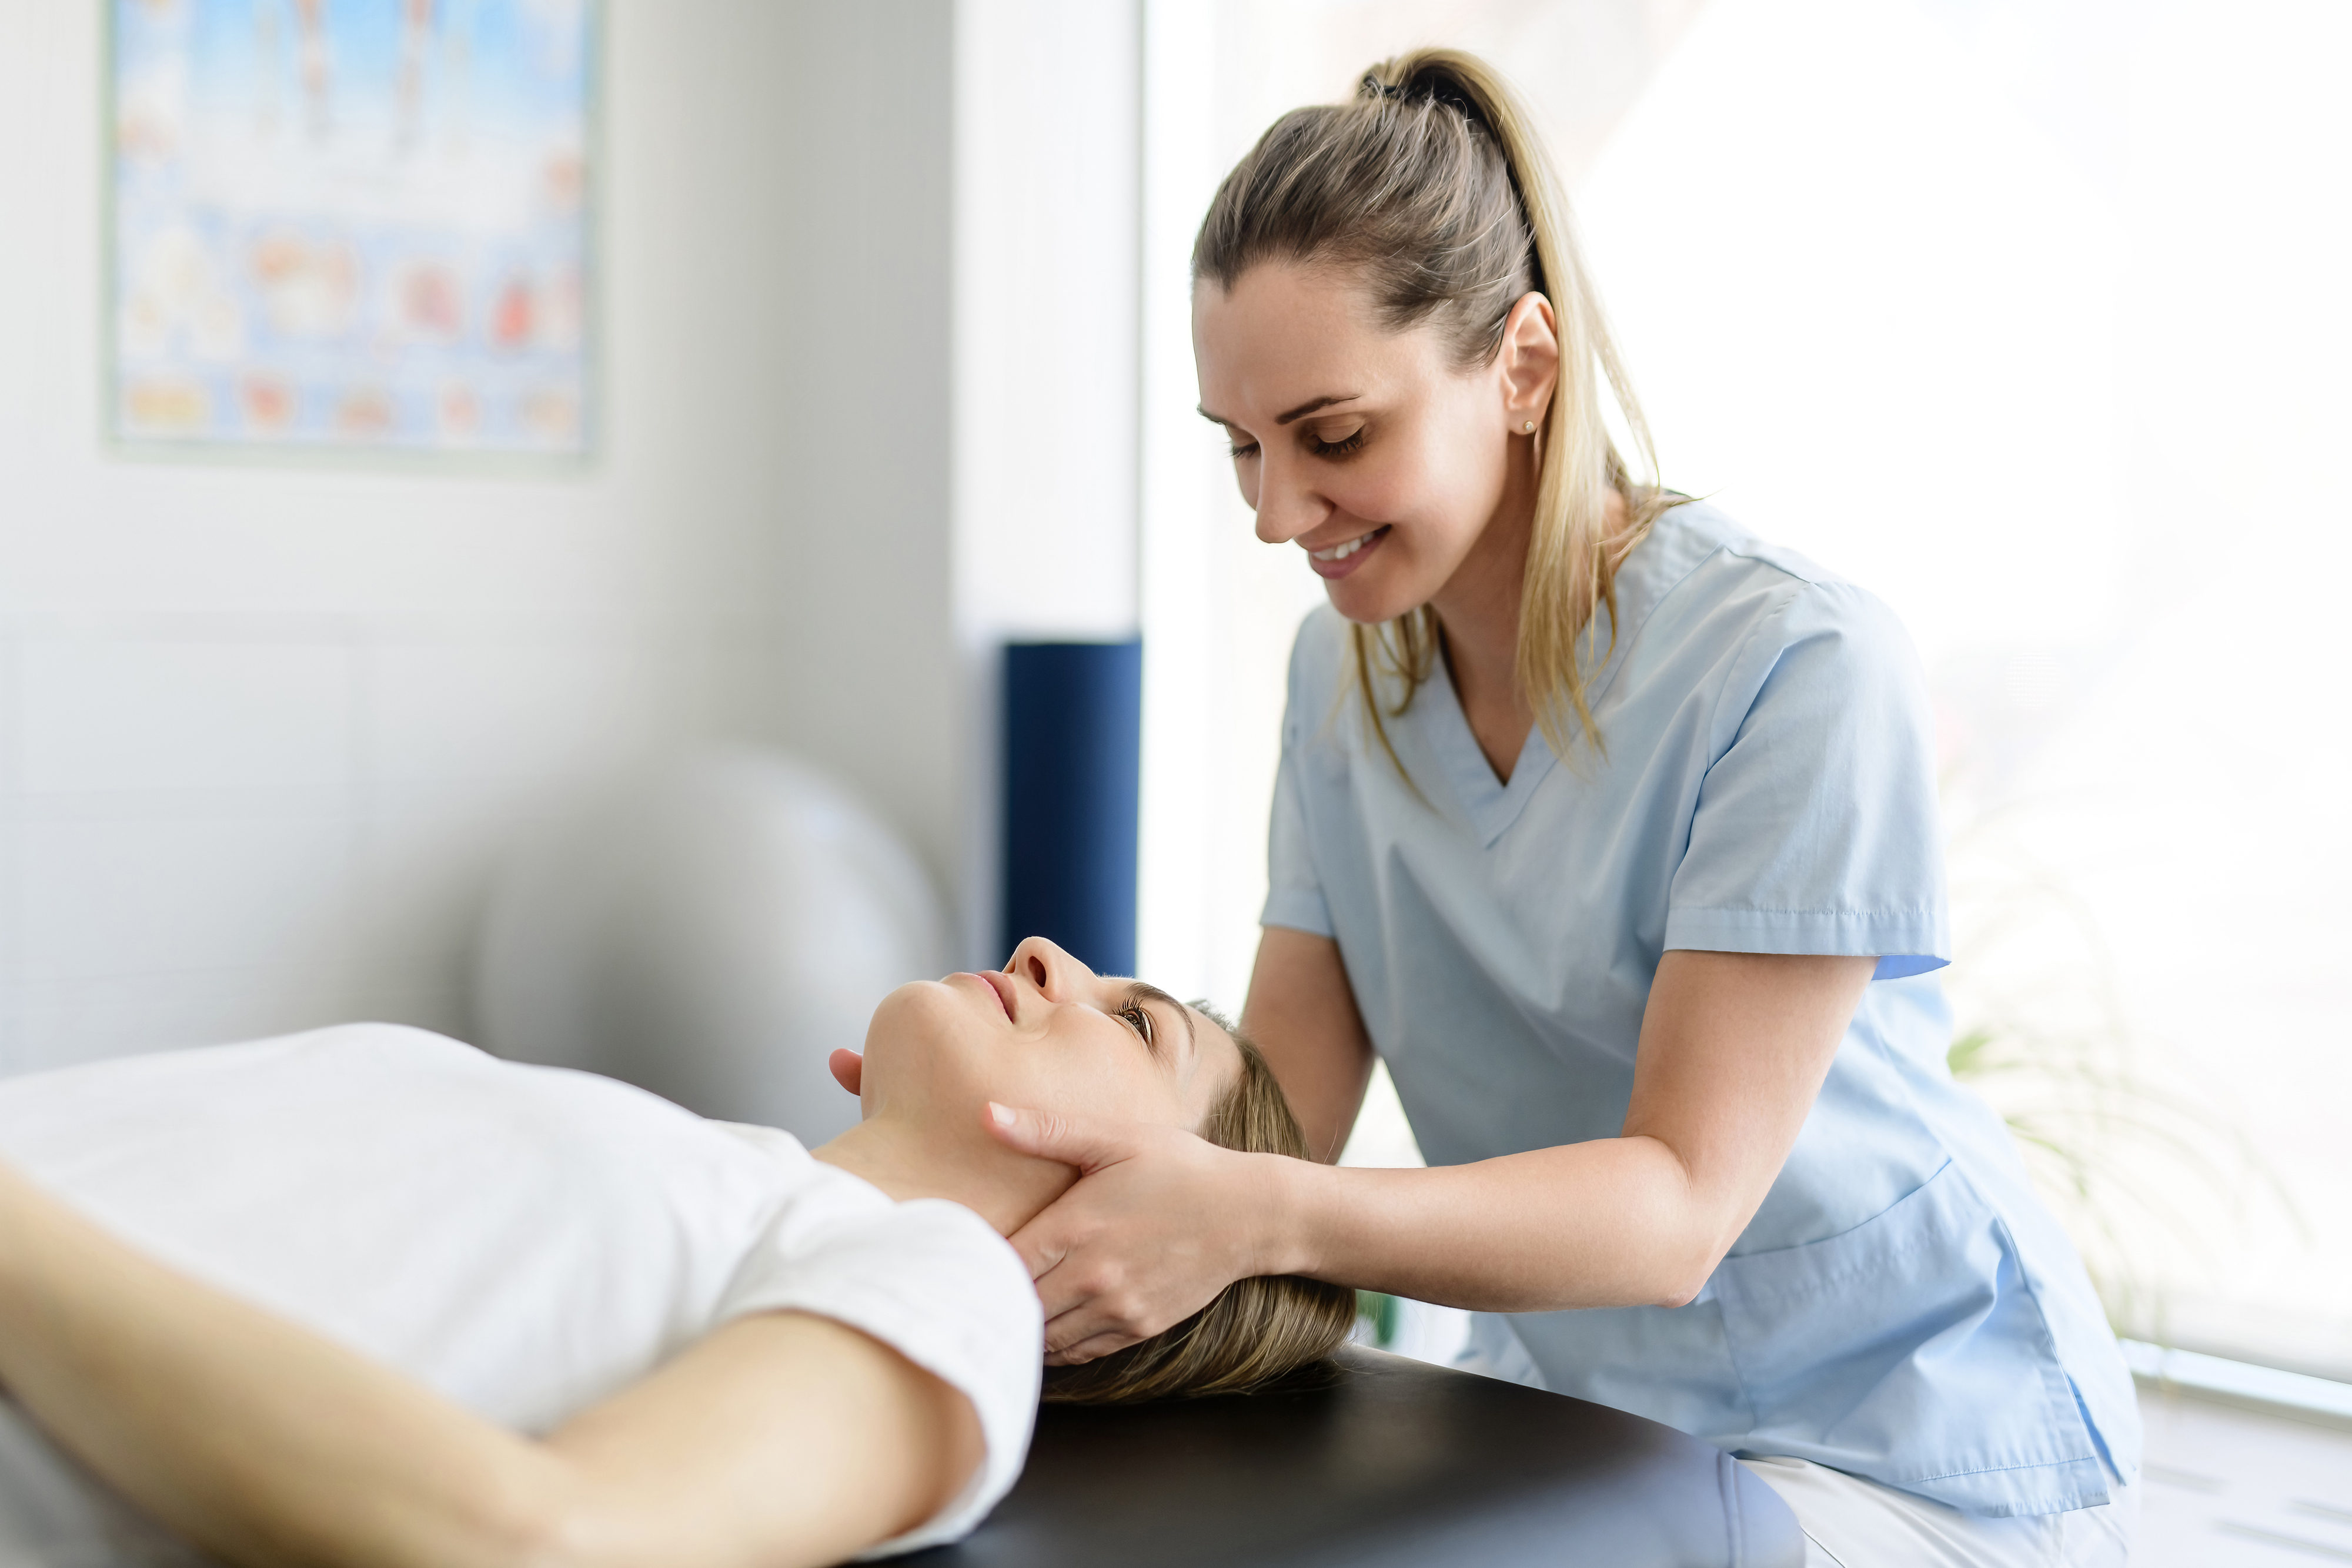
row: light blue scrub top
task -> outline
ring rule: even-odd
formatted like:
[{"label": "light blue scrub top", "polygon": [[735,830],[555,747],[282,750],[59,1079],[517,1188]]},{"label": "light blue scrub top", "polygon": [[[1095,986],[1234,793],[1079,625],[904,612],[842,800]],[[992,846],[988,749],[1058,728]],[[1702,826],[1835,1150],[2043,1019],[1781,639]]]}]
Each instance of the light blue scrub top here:
[{"label": "light blue scrub top", "polygon": [[1621,1134],[1642,1017],[1661,954],[1669,949],[1877,956],[1878,967],[1781,1173],[1730,1252],[1690,1304],[1512,1315],[1507,1321],[1549,1388],[1658,1419],[1738,1454],[1800,1457],[1981,1515],[2041,1514],[2097,1505],[2137,1473],[2140,1433],[2132,1383],[2075,1249],[2034,1197],[2003,1125],[1947,1071],[1951,1019],[1933,977],[1950,951],[1928,695],[1908,637],[1882,602],[1696,501],[1669,510],[1628,559],[1616,581],[1619,632],[1590,693],[1607,758],[1580,746],[1571,768],[1531,733],[1506,786],[1480,753],[1442,664],[1387,731],[1416,792],[1370,736],[1352,686],[1346,623],[1326,606],[1305,622],[1294,650],[1263,922],[1336,938],[1361,1013],[1431,1164],[1457,1164]]}]

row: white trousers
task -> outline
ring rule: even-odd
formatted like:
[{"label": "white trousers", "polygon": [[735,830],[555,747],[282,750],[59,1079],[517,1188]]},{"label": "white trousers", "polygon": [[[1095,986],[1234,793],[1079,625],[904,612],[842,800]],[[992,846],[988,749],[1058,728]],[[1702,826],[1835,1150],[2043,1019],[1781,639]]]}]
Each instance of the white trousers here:
[{"label": "white trousers", "polygon": [[1973,1515],[1806,1460],[1782,1457],[1739,1461],[1788,1501],[1808,1539],[1805,1568],[2122,1568],[2127,1559],[2139,1504],[2137,1487],[2116,1486],[2107,1505],[2052,1515],[1992,1518]]}]

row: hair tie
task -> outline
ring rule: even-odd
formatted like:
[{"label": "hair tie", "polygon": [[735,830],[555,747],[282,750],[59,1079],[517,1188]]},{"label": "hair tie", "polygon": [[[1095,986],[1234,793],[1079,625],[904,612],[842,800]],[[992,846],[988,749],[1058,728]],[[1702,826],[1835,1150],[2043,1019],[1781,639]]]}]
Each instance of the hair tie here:
[{"label": "hair tie", "polygon": [[1381,83],[1375,75],[1368,74],[1362,79],[1362,88],[1378,96],[1391,100],[1401,99],[1405,94],[1402,86]]}]

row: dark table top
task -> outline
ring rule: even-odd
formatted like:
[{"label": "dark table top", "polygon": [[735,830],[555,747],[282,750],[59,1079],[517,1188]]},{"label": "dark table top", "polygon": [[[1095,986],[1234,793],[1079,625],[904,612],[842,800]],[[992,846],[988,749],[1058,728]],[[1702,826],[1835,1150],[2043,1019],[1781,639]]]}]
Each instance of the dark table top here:
[{"label": "dark table top", "polygon": [[1384,1568],[1462,1563],[1488,1568],[1586,1563],[1636,1568],[1797,1568],[1803,1540],[1785,1503],[1722,1451],[1658,1424],[1600,1406],[1352,1346],[1332,1366],[1257,1396],[1123,1407],[1044,1406],[1024,1476],[985,1524],[965,1542],[902,1561],[926,1568]]}]

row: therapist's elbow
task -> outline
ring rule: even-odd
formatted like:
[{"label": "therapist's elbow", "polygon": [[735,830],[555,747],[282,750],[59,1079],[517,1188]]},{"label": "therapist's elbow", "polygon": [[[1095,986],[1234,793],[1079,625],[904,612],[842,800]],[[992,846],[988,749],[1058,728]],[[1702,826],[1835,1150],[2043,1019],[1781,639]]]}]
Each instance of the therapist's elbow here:
[{"label": "therapist's elbow", "polygon": [[1688,1305],[1697,1298],[1704,1287],[1706,1280],[1702,1279],[1686,1286],[1677,1286],[1663,1294],[1651,1304],[1668,1309],[1676,1309]]},{"label": "therapist's elbow", "polygon": [[1748,1217],[1744,1209],[1736,1213],[1726,1204],[1701,1200],[1695,1195],[1656,1232],[1660,1242],[1653,1257],[1656,1270],[1652,1298],[1660,1307],[1677,1308],[1690,1304],[1705,1291],[1715,1272],[1744,1230]]},{"label": "therapist's elbow", "polygon": [[1702,1253],[1685,1258],[1662,1272],[1659,1290],[1654,1294],[1654,1304],[1670,1309],[1689,1305],[1702,1295],[1728,1249],[1727,1244],[1706,1248]]},{"label": "therapist's elbow", "polygon": [[1653,1304],[1668,1309],[1675,1309],[1688,1305],[1700,1296],[1711,1277],[1720,1254],[1710,1255],[1701,1265],[1685,1265],[1668,1272],[1662,1281],[1664,1288],[1655,1294]]},{"label": "therapist's elbow", "polygon": [[1643,1139],[1651,1155],[1645,1166],[1648,1180],[1634,1188],[1633,1233],[1641,1237],[1635,1275],[1623,1298],[1625,1304],[1645,1304],[1672,1309],[1688,1305],[1702,1294],[1716,1270],[1745,1228],[1751,1207],[1701,1184],[1670,1145],[1659,1140]]},{"label": "therapist's elbow", "polygon": [[1685,1214],[1660,1214],[1639,1231],[1627,1272],[1620,1277],[1612,1301],[1592,1304],[1678,1308],[1690,1304],[1702,1294],[1730,1243],[1717,1240],[1714,1228],[1690,1224]]}]

